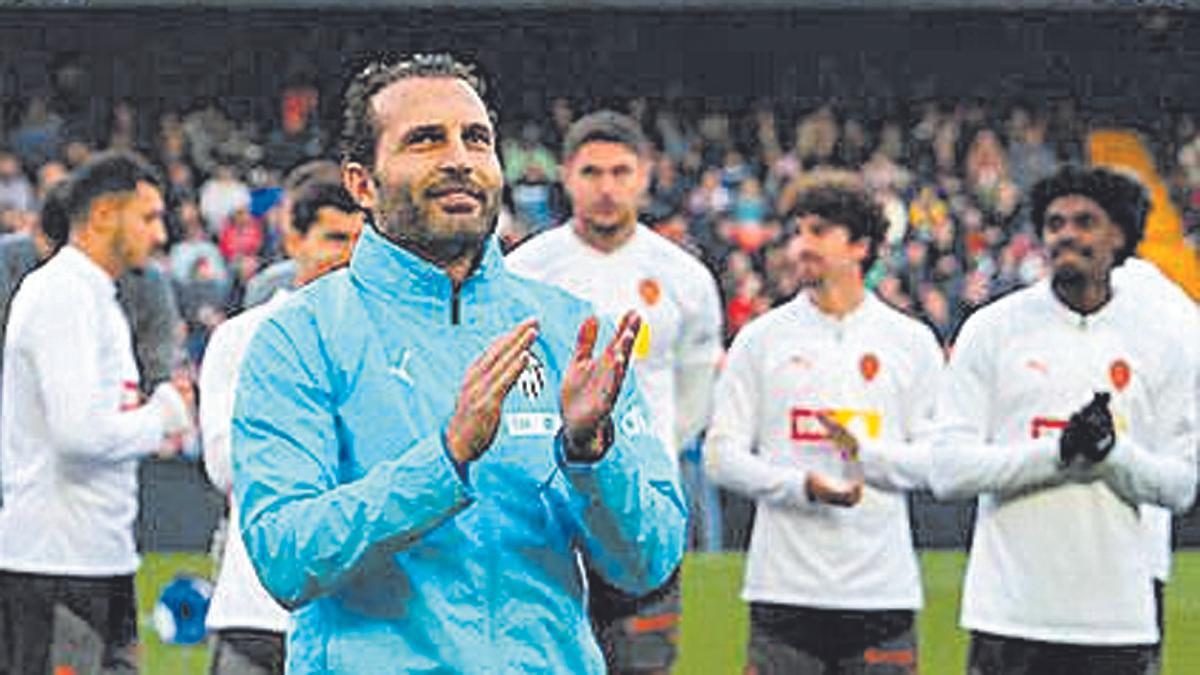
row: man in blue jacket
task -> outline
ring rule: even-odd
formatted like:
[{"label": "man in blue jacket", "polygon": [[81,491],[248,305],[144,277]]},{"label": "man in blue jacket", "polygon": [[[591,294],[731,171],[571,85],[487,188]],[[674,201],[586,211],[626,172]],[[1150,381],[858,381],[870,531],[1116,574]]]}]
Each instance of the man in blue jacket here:
[{"label": "man in blue jacket", "polygon": [[585,613],[584,563],[629,593],[644,593],[664,583],[682,560],[686,512],[675,468],[658,445],[647,410],[626,368],[640,319],[628,313],[596,354],[599,324],[585,303],[561,291],[508,274],[493,233],[502,184],[492,120],[472,70],[445,55],[369,65],[348,87],[343,132],[343,174],[346,187],[372,216],[347,269],[327,276],[300,291],[265,321],[252,342],[242,369],[234,419],[234,470],[244,541],[265,588],[294,614],[288,645],[288,673],[495,672],[602,673],[603,662]]}]

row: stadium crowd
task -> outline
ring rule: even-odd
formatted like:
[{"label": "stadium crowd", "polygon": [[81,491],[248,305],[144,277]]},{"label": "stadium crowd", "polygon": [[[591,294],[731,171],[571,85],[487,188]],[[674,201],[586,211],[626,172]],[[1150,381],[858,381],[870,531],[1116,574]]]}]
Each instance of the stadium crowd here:
[{"label": "stadium crowd", "polygon": [[[793,116],[768,103],[733,112],[707,112],[695,101],[630,99],[622,106],[643,125],[652,140],[653,178],[641,211],[644,220],[700,258],[721,281],[728,341],[748,320],[794,295],[797,280],[785,260],[786,236],[779,217],[798,188],[823,169],[854,171],[880,202],[890,223],[885,248],[868,281],[890,303],[930,323],[945,342],[966,315],[991,298],[1041,277],[1043,266],[1027,211],[1026,189],[1061,164],[1082,159],[1082,139],[1094,120],[1067,99],[1040,107],[929,100],[911,105],[910,114],[867,120],[849,106],[831,103]],[[334,156],[333,129],[319,127],[316,89],[300,87],[282,93],[278,129],[257,134],[255,121],[230,120],[216,100],[203,102],[193,110],[160,112],[156,129],[139,129],[137,120],[153,117],[123,101],[113,107],[108,135],[90,139],[69,116],[43,97],[31,96],[19,124],[7,130],[0,141],[0,226],[6,233],[35,231],[40,199],[54,183],[96,151],[109,148],[138,150],[160,168],[167,180],[168,244],[156,263],[171,278],[186,326],[186,352],[194,364],[200,362],[207,339],[217,324],[244,307],[248,280],[284,256],[280,227],[281,182],[286,170],[306,160]],[[570,211],[559,175],[559,151],[564,131],[591,103],[555,99],[541,119],[502,120],[501,151],[507,183],[500,231],[508,248],[562,221]],[[1149,138],[1193,238],[1200,222],[1200,134],[1190,116],[1179,116]]]}]

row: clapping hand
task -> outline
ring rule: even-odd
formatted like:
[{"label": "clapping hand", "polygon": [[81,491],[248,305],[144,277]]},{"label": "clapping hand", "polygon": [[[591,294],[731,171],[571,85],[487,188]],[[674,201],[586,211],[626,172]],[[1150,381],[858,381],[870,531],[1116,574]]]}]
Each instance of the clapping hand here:
[{"label": "clapping hand", "polygon": [[593,355],[599,327],[596,317],[590,317],[584,321],[579,330],[575,352],[563,377],[561,389],[561,407],[568,458],[577,461],[595,461],[603,456],[611,443],[612,429],[611,413],[626,374],[634,342],[641,325],[641,318],[631,310],[623,316],[613,338],[598,356]]}]

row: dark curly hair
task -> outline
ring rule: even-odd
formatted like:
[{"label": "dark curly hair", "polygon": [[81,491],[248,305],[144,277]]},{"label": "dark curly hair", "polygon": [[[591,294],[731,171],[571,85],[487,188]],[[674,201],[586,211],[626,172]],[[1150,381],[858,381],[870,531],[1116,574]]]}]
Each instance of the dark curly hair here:
[{"label": "dark curly hair", "polygon": [[1125,245],[1116,254],[1115,263],[1119,265],[1135,251],[1144,234],[1150,200],[1147,191],[1136,179],[1104,167],[1085,168],[1068,164],[1051,176],[1041,180],[1033,186],[1030,193],[1031,215],[1038,237],[1042,238],[1046,210],[1053,201],[1064,196],[1077,195],[1090,199],[1102,208],[1110,219],[1121,228],[1125,236]]},{"label": "dark curly hair", "polygon": [[[372,111],[371,100],[379,92],[399,80],[415,77],[441,77],[462,79],[486,102],[487,87],[482,77],[476,74],[474,65],[458,60],[446,53],[418,54],[396,60],[384,59],[371,62],[351,80],[343,97],[343,121],[340,140],[341,158],[343,162],[355,162],[373,170],[379,130]],[[488,114],[495,124],[495,115],[489,106]]]},{"label": "dark curly hair", "polygon": [[880,207],[865,190],[841,184],[827,184],[813,187],[800,192],[786,214],[786,222],[791,223],[803,216],[814,215],[848,230],[852,241],[867,239],[869,244],[867,256],[860,265],[864,275],[876,261],[878,250],[888,228],[888,223]]}]

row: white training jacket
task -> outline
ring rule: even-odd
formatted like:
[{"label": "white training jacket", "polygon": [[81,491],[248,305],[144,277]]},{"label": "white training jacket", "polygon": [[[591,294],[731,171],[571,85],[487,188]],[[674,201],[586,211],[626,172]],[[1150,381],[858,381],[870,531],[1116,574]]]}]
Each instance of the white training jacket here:
[{"label": "white training jacket", "polygon": [[[1195,344],[1200,343],[1200,307],[1179,286],[1164,275],[1153,263],[1133,256],[1113,271],[1112,280],[1115,287],[1136,295],[1138,302],[1154,304],[1158,310],[1169,314],[1174,325]],[[1164,508],[1142,503],[1141,509],[1151,560],[1151,568],[1156,579],[1165,582],[1169,579],[1171,566],[1171,545],[1172,521],[1170,512]],[[1196,386],[1198,403],[1200,401],[1200,380]]]},{"label": "white training jacket", "polygon": [[[737,335],[717,384],[714,414],[707,439],[705,468],[713,481],[756,500],[758,506],[749,550],[743,594],[744,600],[820,608],[863,610],[918,609],[922,603],[918,565],[913,548],[906,495],[893,492],[923,486],[928,478],[932,411],[944,357],[930,329],[889,307],[869,292],[857,309],[839,320],[819,311],[806,293],[752,321]],[[861,503],[849,508],[813,503],[806,497],[805,480],[811,470],[840,478],[848,466],[832,445],[815,415],[823,412],[842,423],[859,438],[861,466],[868,484]]]},{"label": "white training jacket", "polygon": [[233,482],[231,428],[239,373],[245,352],[258,327],[288,297],[289,291],[280,289],[267,302],[246,310],[218,326],[208,342],[200,374],[200,423],[206,472],[213,485],[228,497],[230,506],[224,550],[215,588],[206,619],[206,625],[210,630],[251,629],[284,633],[288,628],[289,613],[275,602],[261,584],[250,562],[241,533],[238,505],[231,492]]},{"label": "white training jacket", "polygon": [[137,460],[157,450],[164,435],[164,416],[157,399],[141,406],[129,325],[117,302],[115,285],[107,273],[77,248],[68,244],[43,266],[26,276],[12,303],[5,345],[0,440],[4,499],[0,514],[0,569],[35,574],[77,576],[109,576],[135,573],[139,565],[133,530],[138,508]]},{"label": "white training jacket", "polygon": [[639,224],[631,238],[616,250],[606,254],[590,246],[575,233],[572,221],[531,238],[504,258],[506,266],[515,274],[553,285],[592,303],[598,312],[616,318],[630,309],[636,310],[644,321],[634,348],[634,367],[645,398],[655,411],[654,425],[663,445],[674,461],[681,444],[701,431],[708,416],[715,370],[722,353],[722,309],[714,277],[700,261],[666,238]]},{"label": "white training jacket", "polygon": [[[978,310],[965,324],[954,348],[938,405],[938,428],[930,483],[939,498],[978,496],[977,519],[964,590],[961,624],[968,629],[1029,640],[1088,645],[1149,644],[1158,639],[1145,534],[1138,512],[1142,503],[1183,511],[1193,502],[1196,479],[1195,343],[1189,343],[1167,315],[1119,287],[1105,307],[1086,317],[1073,313],[1054,296],[1048,279]],[[1106,461],[1087,471],[1060,469],[1058,438],[1069,417],[1100,391],[1109,391],[1118,440]]]}]

